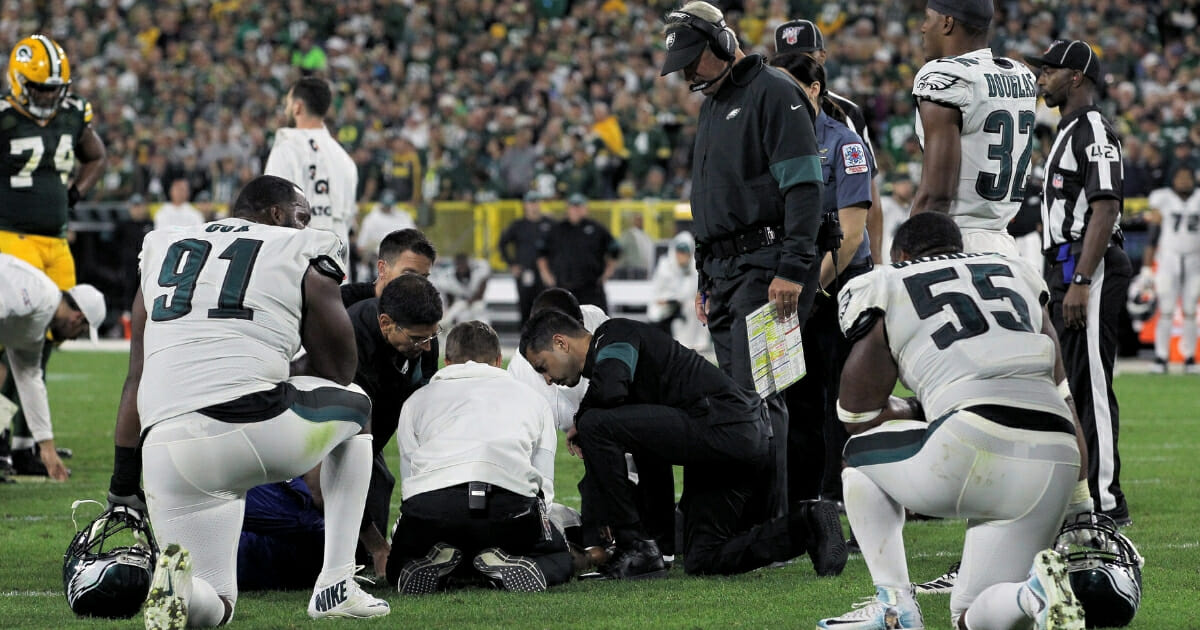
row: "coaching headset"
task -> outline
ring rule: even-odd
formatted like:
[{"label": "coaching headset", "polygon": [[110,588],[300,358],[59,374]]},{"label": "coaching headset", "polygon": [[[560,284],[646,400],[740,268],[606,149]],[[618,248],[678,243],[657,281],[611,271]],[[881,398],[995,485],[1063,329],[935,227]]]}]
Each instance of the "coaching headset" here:
[{"label": "coaching headset", "polygon": [[718,59],[726,62],[726,68],[716,77],[709,80],[691,84],[690,89],[693,92],[704,90],[727,74],[732,67],[738,45],[736,34],[727,25],[724,18],[715,23],[680,10],[669,12],[665,20],[667,24],[680,24],[704,35],[709,40],[709,48]]}]

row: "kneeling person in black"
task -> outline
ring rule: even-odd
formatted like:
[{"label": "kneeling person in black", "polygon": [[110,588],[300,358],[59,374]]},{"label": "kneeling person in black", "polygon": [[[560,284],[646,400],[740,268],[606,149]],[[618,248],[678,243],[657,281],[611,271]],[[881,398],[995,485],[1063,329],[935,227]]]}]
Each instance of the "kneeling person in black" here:
[{"label": "kneeling person in black", "polygon": [[407,401],[401,413],[397,436],[400,449],[403,502],[387,565],[387,579],[406,595],[437,591],[451,574],[473,577],[470,566],[508,591],[538,591],[570,580],[574,566],[563,535],[550,522],[541,497],[552,487],[557,435],[549,405],[541,395],[503,370],[498,336],[488,325],[474,320],[456,325],[447,336],[445,367]]},{"label": "kneeling person in black", "polygon": [[819,575],[836,575],[845,567],[846,551],[835,506],[827,500],[794,505],[789,516],[769,519],[768,496],[773,475],[768,446],[771,428],[762,402],[754,392],[741,387],[712,364],[653,325],[617,318],[607,320],[590,335],[575,319],[553,310],[535,315],[521,333],[520,352],[548,382],[570,386],[586,375],[591,381],[576,416],[577,442],[583,452],[586,480],[580,482],[580,490],[597,494],[582,501],[600,512],[597,521],[611,524],[618,549],[606,572],[614,579],[660,575],[663,569],[661,553],[640,524],[633,485],[627,479],[625,453],[655,457],[667,463],[684,466],[684,492],[679,506],[685,519],[682,546],[685,571],[695,574],[737,574],[809,552]]}]

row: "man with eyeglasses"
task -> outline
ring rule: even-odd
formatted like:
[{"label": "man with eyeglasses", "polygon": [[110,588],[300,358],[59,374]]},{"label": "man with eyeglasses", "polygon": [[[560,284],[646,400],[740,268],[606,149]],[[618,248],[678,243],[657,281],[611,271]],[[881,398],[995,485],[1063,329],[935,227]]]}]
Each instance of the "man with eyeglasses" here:
[{"label": "man with eyeglasses", "polygon": [[[412,394],[428,383],[438,368],[440,322],[443,314],[441,296],[418,268],[398,273],[383,285],[378,295],[354,303],[348,309],[355,336],[358,360],[354,382],[362,387],[372,401],[372,427],[375,460],[366,508],[368,524],[360,534],[360,541],[371,558],[377,575],[384,575],[389,548],[383,535],[389,524],[390,500],[395,481],[381,454],[395,432],[402,407]],[[397,255],[397,261],[413,259],[409,267],[420,267],[418,258],[428,260],[432,266],[432,257],[423,253],[424,248],[413,247]],[[428,245],[422,235],[420,242]]]}]

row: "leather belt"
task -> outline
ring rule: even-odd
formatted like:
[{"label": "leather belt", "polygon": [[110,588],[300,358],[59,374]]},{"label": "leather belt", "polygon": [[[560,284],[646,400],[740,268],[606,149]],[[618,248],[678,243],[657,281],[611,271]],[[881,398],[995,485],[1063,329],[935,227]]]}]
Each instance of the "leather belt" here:
[{"label": "leather belt", "polygon": [[784,241],[784,232],[782,226],[765,226],[760,228],[738,233],[728,237],[716,239],[703,244],[703,248],[716,258],[727,258],[754,251]]}]

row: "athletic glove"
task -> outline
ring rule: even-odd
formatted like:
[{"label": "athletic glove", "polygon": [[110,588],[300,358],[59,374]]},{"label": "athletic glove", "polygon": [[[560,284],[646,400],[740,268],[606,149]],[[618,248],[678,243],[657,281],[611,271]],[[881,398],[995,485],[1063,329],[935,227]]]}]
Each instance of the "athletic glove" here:
[{"label": "athletic glove", "polygon": [[68,189],[67,193],[68,199],[68,208],[74,208],[78,201],[81,199],[82,195],[78,188],[74,185],[71,185]]}]

